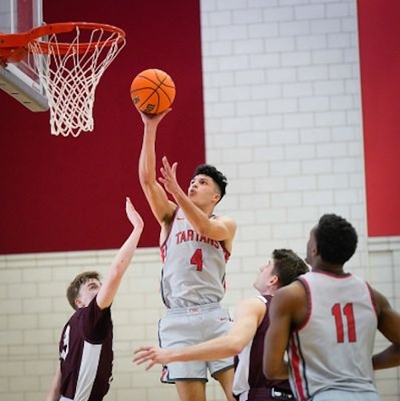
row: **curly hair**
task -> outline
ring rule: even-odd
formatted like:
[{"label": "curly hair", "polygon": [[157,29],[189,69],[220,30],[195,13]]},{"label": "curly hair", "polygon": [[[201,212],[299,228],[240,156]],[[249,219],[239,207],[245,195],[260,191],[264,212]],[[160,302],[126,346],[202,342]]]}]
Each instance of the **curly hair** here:
[{"label": "curly hair", "polygon": [[340,216],[333,214],[324,214],[320,219],[315,229],[314,233],[318,252],[323,260],[329,263],[342,265],[348,261],[356,251],[358,240],[358,236],[354,227],[346,220]]},{"label": "curly hair", "polygon": [[213,179],[213,180],[218,186],[220,190],[221,199],[223,198],[226,193],[227,179],[223,173],[218,170],[214,166],[207,164],[198,165],[192,177],[193,178],[198,175],[201,174],[205,175]]},{"label": "curly hair", "polygon": [[77,275],[67,288],[66,295],[69,303],[74,310],[78,309],[77,305],[75,304],[75,300],[77,299],[81,285],[85,284],[88,280],[93,279],[100,281],[100,275],[98,272],[94,271],[87,271]]},{"label": "curly hair", "polygon": [[291,250],[285,249],[276,249],[272,252],[272,256],[274,261],[274,272],[279,278],[281,287],[289,284],[295,280],[298,276],[306,273],[310,270],[308,266],[303,259],[299,257],[296,253]]}]

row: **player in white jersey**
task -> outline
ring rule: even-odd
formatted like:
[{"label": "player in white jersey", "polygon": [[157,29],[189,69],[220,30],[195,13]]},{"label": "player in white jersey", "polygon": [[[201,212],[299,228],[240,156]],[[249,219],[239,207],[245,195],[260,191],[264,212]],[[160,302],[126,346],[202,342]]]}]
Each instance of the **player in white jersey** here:
[{"label": "player in white jersey", "polygon": [[[236,224],[232,218],[214,215],[214,208],[224,195],[227,182],[225,176],[214,167],[209,165],[202,165],[197,168],[190,183],[187,193],[179,186],[176,175],[177,163],[171,165],[165,156],[162,160],[161,177],[156,180],[156,159],[155,148],[157,127],[159,123],[170,110],[161,114],[150,116],[140,112],[144,127],[143,141],[139,162],[139,174],[140,182],[147,200],[155,217],[161,226],[160,239],[161,254],[163,265],[161,280],[162,297],[167,309],[166,316],[160,321],[159,328],[160,343],[162,347],[181,346],[193,344],[223,335],[230,329],[229,313],[218,304],[224,296],[225,282],[225,264],[231,252],[233,239],[236,231]],[[216,361],[173,363],[167,365],[163,371],[162,382],[175,383],[181,401],[202,401],[206,399],[205,384],[207,380],[207,371],[220,382],[228,400],[232,401],[233,358]],[[170,194],[174,201],[168,200]]]},{"label": "player in white jersey", "polygon": [[[400,314],[393,310],[385,297],[363,280],[344,271],[343,266],[353,255],[357,246],[357,233],[351,224],[341,217],[333,214],[326,214],[321,217],[317,225],[311,230],[307,248],[307,259],[313,270],[290,285],[278,291],[270,308],[271,323],[265,339],[264,358],[264,374],[271,379],[290,377],[291,386],[298,400],[329,401],[376,401],[381,399],[374,384],[373,369],[382,369],[400,365]],[[380,353],[373,355],[375,336],[377,329],[391,342],[390,346]],[[289,359],[287,364],[283,358],[287,348]]]},{"label": "player in white jersey", "polygon": [[235,373],[232,391],[237,401],[275,401],[280,400],[295,401],[288,380],[267,380],[262,372],[264,338],[269,325],[269,306],[276,291],[281,287],[289,284],[300,275],[309,271],[308,267],[304,261],[291,250],[283,249],[275,249],[269,262],[260,268],[254,287],[260,294],[241,301],[235,310],[235,317],[231,329],[227,335],[194,345],[185,347],[163,348],[152,346],[142,346],[135,350],[134,362],[138,364],[149,362],[146,369],[150,369],[156,363],[164,364],[176,361],[185,361],[208,360],[235,355]]},{"label": "player in white jersey", "polygon": [[[169,235],[161,247],[161,251],[163,266],[163,278],[161,283],[162,297],[167,308],[180,308],[221,302],[225,292],[225,265],[229,258],[230,254],[226,249],[223,242],[217,241],[197,233],[186,218],[181,209],[177,207],[175,211]],[[188,269],[189,264],[192,268]]]}]

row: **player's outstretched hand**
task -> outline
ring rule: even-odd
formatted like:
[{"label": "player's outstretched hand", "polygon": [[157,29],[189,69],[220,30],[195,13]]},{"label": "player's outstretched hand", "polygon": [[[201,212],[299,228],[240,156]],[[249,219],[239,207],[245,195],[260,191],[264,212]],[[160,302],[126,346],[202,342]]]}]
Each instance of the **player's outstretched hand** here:
[{"label": "player's outstretched hand", "polygon": [[158,178],[159,182],[163,185],[166,191],[173,195],[179,192],[180,187],[177,181],[176,172],[178,163],[176,162],[171,165],[170,164],[166,156],[165,155],[162,159],[163,166],[160,169],[162,177]]},{"label": "player's outstretched hand", "polygon": [[149,361],[151,362],[146,366],[146,371],[152,368],[156,364],[161,364],[163,365],[171,362],[170,355],[171,351],[167,349],[162,349],[158,347],[154,346],[141,346],[134,351],[134,357],[133,361],[135,364],[140,365]]},{"label": "player's outstretched hand", "polygon": [[134,207],[129,197],[127,197],[126,200],[126,213],[129,220],[135,229],[143,229],[144,223],[142,218],[135,208]]},{"label": "player's outstretched hand", "polygon": [[153,125],[157,126],[162,119],[173,109],[170,108],[159,114],[148,114],[143,112],[138,109],[138,111],[145,126],[146,125]]}]

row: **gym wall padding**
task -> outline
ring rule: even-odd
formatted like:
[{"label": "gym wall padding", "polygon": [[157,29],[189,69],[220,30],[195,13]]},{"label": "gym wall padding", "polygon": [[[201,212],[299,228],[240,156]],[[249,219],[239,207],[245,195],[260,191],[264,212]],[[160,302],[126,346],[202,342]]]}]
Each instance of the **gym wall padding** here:
[{"label": "gym wall padding", "polygon": [[399,42],[400,32],[399,18],[400,14],[400,2],[396,0],[371,0],[367,1],[359,0],[358,5],[359,39],[361,74],[361,84],[366,186],[367,215],[368,237],[400,236],[400,125],[399,121],[400,111],[400,46]]}]

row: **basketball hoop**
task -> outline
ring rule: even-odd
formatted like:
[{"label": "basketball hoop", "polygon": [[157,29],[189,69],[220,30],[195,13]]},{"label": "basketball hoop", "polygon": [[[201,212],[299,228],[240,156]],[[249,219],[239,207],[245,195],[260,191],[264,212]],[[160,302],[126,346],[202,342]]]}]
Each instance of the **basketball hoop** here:
[{"label": "basketball hoop", "polygon": [[0,35],[0,63],[15,62],[26,56],[32,56],[37,73],[44,87],[49,103],[51,134],[76,137],[83,131],[94,131],[93,108],[96,88],[103,74],[125,45],[125,32],[121,29],[110,25],[95,23],[73,22],[71,23],[58,23],[40,26],[25,33]]}]

